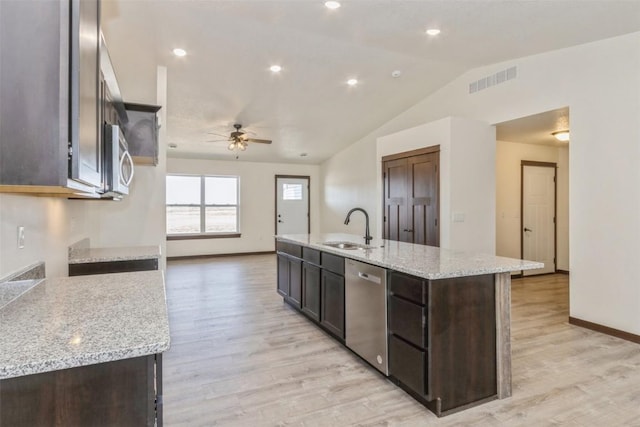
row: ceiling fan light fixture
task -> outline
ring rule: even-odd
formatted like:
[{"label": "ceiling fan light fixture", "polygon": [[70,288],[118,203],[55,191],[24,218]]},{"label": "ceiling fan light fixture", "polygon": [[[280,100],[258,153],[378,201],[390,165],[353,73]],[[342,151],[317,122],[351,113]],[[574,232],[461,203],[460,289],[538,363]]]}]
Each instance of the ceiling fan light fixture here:
[{"label": "ceiling fan light fixture", "polygon": [[242,142],[239,144],[239,148],[241,151],[245,151],[247,147],[247,144]]},{"label": "ceiling fan light fixture", "polygon": [[228,147],[228,150],[234,150],[236,146],[236,142],[234,141],[230,143]]},{"label": "ceiling fan light fixture", "polygon": [[569,130],[564,130],[560,131],[552,132],[551,135],[555,137],[558,141],[564,142],[568,142],[570,139],[570,134]]}]

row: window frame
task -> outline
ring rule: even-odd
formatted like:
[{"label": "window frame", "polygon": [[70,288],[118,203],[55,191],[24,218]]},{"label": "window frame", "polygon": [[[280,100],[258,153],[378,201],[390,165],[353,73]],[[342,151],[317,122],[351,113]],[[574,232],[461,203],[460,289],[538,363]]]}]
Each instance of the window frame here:
[{"label": "window frame", "polygon": [[[167,240],[184,240],[199,239],[222,238],[237,238],[241,237],[240,220],[240,176],[236,175],[215,175],[193,174],[183,174],[167,173],[165,179],[172,176],[179,177],[198,177],[200,180],[200,202],[199,206],[200,218],[200,232],[194,233],[169,233],[165,223],[165,232]],[[206,204],[206,178],[233,178],[236,182],[236,204]],[[206,207],[236,207],[236,231],[230,232],[206,232]],[[192,204],[169,204],[165,197],[165,213],[168,207],[192,207]]]}]

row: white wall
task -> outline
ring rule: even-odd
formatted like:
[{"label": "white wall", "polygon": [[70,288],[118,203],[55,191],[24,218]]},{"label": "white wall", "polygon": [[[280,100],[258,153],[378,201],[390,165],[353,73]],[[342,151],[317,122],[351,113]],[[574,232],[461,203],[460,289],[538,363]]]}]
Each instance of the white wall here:
[{"label": "white wall", "polygon": [[204,160],[169,158],[167,172],[179,174],[210,174],[231,175],[240,176],[240,216],[241,238],[225,238],[186,240],[173,240],[167,242],[168,257],[233,253],[275,251],[275,175],[297,175],[310,177],[310,199],[311,231],[317,233],[319,226],[319,165],[299,165],[234,161]]},{"label": "white wall", "polygon": [[496,255],[517,258],[521,258],[521,160],[557,163],[557,188],[556,227],[557,238],[556,269],[569,271],[568,210],[568,147],[545,146],[541,145],[502,141],[496,142]]},{"label": "white wall", "polygon": [[[440,145],[440,246],[452,249],[495,253],[495,233],[493,213],[495,209],[495,175],[494,160],[495,128],[480,121],[457,118],[446,118],[378,138],[376,147],[377,181],[376,193],[380,204],[382,199],[381,159],[385,156],[436,145]],[[382,210],[378,209],[375,215],[377,234],[382,235]],[[459,218],[465,218],[461,221],[453,221],[454,213]]]},{"label": "white wall", "polygon": [[[640,43],[640,32],[624,36],[478,68],[468,72],[339,153],[321,166],[324,183],[328,183],[322,200],[331,200],[323,208],[323,230],[341,230],[338,212],[345,211],[354,204],[348,196],[360,193],[371,195],[365,207],[376,213],[381,209],[380,197],[376,190],[378,166],[375,162],[376,138],[402,130],[450,116],[474,119],[493,124],[567,106],[571,112],[572,145],[569,170],[570,194],[570,268],[571,273],[570,312],[572,316],[640,335],[640,271],[635,266],[640,249],[640,169],[636,166],[640,153]],[[518,66],[518,78],[473,94],[468,94],[468,83],[511,66]]]},{"label": "white wall", "polygon": [[[137,167],[130,196],[120,202],[101,200],[69,200],[61,198],[0,194],[0,278],[35,262],[45,261],[47,277],[67,276],[68,272],[68,246],[86,237],[91,238],[91,245],[95,247],[147,245],[161,245],[165,254],[165,182],[164,178],[166,166],[166,129],[161,128],[159,137],[160,147],[160,164],[155,167]],[[159,66],[157,75],[148,77],[152,79],[157,76],[158,97],[152,99],[144,99],[140,102],[166,106],[166,69]],[[25,249],[17,249],[17,226],[25,226]],[[163,120],[167,112],[164,107],[159,114]]]}]

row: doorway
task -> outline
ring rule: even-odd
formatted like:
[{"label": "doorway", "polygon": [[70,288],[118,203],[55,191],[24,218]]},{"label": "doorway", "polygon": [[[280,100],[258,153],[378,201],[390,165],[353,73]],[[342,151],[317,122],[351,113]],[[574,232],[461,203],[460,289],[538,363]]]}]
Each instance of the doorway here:
[{"label": "doorway", "polygon": [[521,258],[544,263],[544,268],[533,270],[522,271],[524,276],[552,273],[556,272],[556,171],[557,167],[556,163],[528,161],[522,160],[521,165],[521,181],[522,185],[521,198],[522,229],[521,233]]},{"label": "doorway", "polygon": [[309,192],[310,176],[275,175],[276,187],[276,192],[275,229],[277,235],[290,234],[306,234],[310,233],[310,201]]},{"label": "doorway", "polygon": [[384,215],[383,220],[383,239],[392,240],[439,247],[439,163],[440,147],[438,145],[383,157],[382,162]]}]

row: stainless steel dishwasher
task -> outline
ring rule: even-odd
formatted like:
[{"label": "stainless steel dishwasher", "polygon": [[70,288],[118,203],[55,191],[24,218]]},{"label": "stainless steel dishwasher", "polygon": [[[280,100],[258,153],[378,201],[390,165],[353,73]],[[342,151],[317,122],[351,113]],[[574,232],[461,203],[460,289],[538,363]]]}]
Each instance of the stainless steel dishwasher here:
[{"label": "stainless steel dishwasher", "polygon": [[387,339],[387,294],[386,269],[347,259],[345,259],[345,345],[384,374],[388,376]]}]

